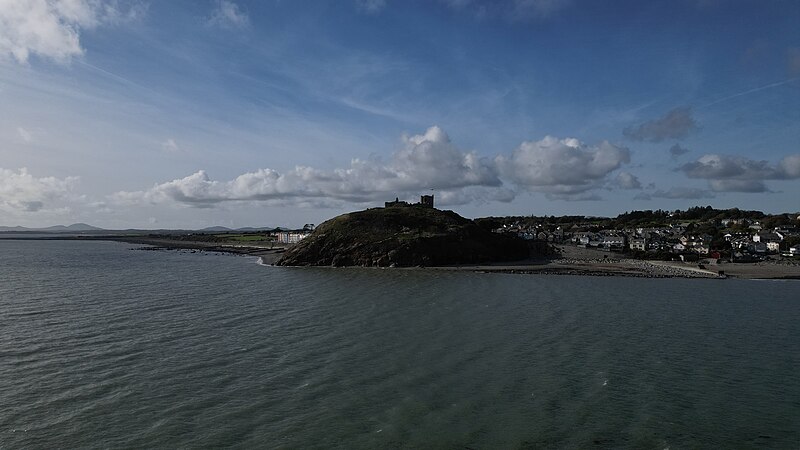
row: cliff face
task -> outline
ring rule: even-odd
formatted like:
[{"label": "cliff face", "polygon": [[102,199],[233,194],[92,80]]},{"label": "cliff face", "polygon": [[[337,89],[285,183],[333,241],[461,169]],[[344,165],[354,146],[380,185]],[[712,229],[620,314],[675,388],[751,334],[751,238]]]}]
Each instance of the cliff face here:
[{"label": "cliff face", "polygon": [[376,208],[342,215],[323,223],[309,236],[287,251],[276,264],[290,266],[343,266],[388,267],[431,266],[481,263],[519,260],[528,257],[528,247],[525,241],[517,238],[495,234],[481,228],[472,221],[464,218],[453,212],[421,207],[397,207],[393,208]]}]

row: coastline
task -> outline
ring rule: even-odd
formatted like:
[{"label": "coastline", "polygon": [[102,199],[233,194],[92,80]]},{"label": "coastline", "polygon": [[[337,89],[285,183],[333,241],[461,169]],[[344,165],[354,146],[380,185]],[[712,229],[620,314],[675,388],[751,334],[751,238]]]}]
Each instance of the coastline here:
[{"label": "coastline", "polygon": [[556,275],[611,276],[619,276],[649,278],[688,278],[727,279],[800,280],[800,263],[776,261],[749,263],[732,263],[728,262],[699,264],[674,261],[641,260],[625,258],[618,254],[597,250],[580,248],[572,246],[561,245],[557,248],[562,254],[551,258],[542,258],[516,262],[492,264],[477,266],[440,267],[435,269],[448,270],[467,270],[479,272],[498,273]]},{"label": "coastline", "polygon": [[[800,280],[800,263],[775,261],[752,263],[731,263],[727,262],[706,264],[701,268],[697,263],[627,259],[617,254],[568,246],[558,246],[561,254],[557,256],[491,264],[420,267],[407,269],[454,271],[466,271],[480,273],[598,276],[615,276],[649,278],[759,279],[766,280]],[[190,250],[227,253],[259,257],[262,265],[273,265],[287,248],[211,242],[194,241],[144,236],[60,236],[41,238],[23,238],[23,240],[45,240],[110,241],[149,246],[153,250]]]},{"label": "coastline", "polygon": [[173,250],[190,250],[212,252],[227,253],[246,256],[255,256],[261,258],[262,263],[266,265],[272,265],[281,255],[285,251],[285,247],[270,246],[272,247],[238,244],[224,244],[213,242],[191,241],[163,238],[158,238],[143,236],[100,236],[96,237],[90,237],[68,238],[68,240],[97,240],[119,242],[131,244],[151,246],[147,250],[157,251],[162,250],[166,251]]}]

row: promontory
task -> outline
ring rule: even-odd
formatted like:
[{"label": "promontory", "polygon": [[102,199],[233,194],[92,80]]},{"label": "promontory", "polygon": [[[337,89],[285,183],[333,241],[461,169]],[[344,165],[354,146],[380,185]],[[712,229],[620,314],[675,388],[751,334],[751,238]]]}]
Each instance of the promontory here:
[{"label": "promontory", "polygon": [[286,251],[275,264],[285,266],[324,266],[399,267],[461,265],[523,260],[529,256],[529,248],[527,242],[517,237],[494,233],[451,211],[445,211],[421,204],[409,205],[402,202],[389,202],[385,208],[375,208],[344,214],[320,224],[313,233]]}]

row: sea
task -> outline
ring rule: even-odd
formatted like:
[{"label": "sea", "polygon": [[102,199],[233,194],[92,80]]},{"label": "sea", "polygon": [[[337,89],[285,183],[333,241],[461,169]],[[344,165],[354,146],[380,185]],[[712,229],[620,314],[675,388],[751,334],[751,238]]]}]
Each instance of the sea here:
[{"label": "sea", "polygon": [[669,279],[496,274],[422,269],[353,269],[272,267],[259,264],[258,258],[191,251],[145,251],[132,244],[105,242],[0,240],[0,449],[63,448],[478,449],[597,448],[673,449],[800,448],[800,281]]}]

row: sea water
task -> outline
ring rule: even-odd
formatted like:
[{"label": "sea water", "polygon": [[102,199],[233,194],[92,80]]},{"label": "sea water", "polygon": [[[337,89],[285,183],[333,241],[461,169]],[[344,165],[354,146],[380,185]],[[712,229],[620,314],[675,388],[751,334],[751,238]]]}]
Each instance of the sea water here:
[{"label": "sea water", "polygon": [[265,267],[248,257],[180,251],[145,251],[114,242],[0,241],[0,448],[236,447],[243,448],[796,448],[800,447],[800,293],[799,281],[664,279],[487,274],[431,270],[295,268]]}]

